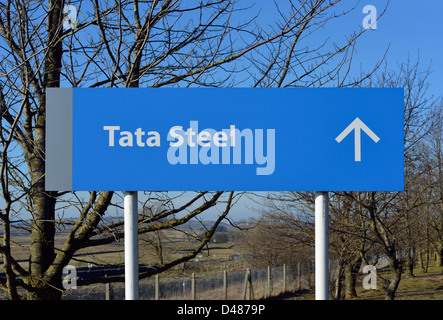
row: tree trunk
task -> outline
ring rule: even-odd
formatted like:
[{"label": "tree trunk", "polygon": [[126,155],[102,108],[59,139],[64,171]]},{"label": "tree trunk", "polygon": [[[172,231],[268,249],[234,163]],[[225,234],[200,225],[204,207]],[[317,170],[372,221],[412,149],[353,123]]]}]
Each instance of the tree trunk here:
[{"label": "tree trunk", "polygon": [[34,185],[32,191],[33,209],[34,218],[32,222],[31,232],[30,261],[30,271],[32,279],[32,286],[38,288],[36,294],[31,294],[29,298],[36,299],[40,293],[45,271],[50,267],[55,257],[54,247],[55,227],[54,221],[55,215],[55,207],[56,199],[49,193],[45,192],[44,187],[45,182],[44,175],[44,162],[42,158],[37,155],[35,155],[31,165],[33,169],[31,176],[31,180]]},{"label": "tree trunk", "polygon": [[441,267],[443,266],[443,247],[440,247],[436,252],[436,266]]},{"label": "tree trunk", "polygon": [[3,217],[3,240],[4,244],[3,259],[3,268],[5,273],[6,279],[6,286],[9,297],[12,300],[16,300],[19,298],[16,285],[15,276],[10,263],[11,255],[11,250],[10,245],[11,241],[10,237],[11,235],[10,230],[9,211],[10,207],[7,203],[5,210],[7,213],[5,217]]},{"label": "tree trunk", "polygon": [[414,265],[415,261],[414,252],[415,250],[412,248],[410,248],[408,254],[406,263],[408,274],[412,277],[414,277]]},{"label": "tree trunk", "polygon": [[385,298],[385,300],[394,300],[397,289],[401,279],[401,269],[397,268],[399,269],[394,270],[394,274],[389,281],[389,283],[386,289]]},{"label": "tree trunk", "polygon": [[429,256],[428,252],[423,249],[421,249],[418,254],[418,259],[420,266],[421,272],[426,273],[428,272],[429,260]]},{"label": "tree trunk", "polygon": [[52,284],[40,282],[34,288],[32,292],[27,291],[27,299],[30,300],[61,300],[62,292],[62,282],[60,281],[57,283],[52,283]]},{"label": "tree trunk", "polygon": [[[33,206],[33,218],[31,230],[30,263],[30,270],[32,281],[31,286],[35,288],[35,292],[28,292],[28,299],[60,299],[61,295],[61,291],[53,288],[61,288],[61,283],[48,283],[44,280],[44,274],[51,265],[55,257],[54,239],[55,235],[55,218],[56,192],[45,192],[45,143],[46,137],[45,133],[46,115],[46,111],[45,98],[39,100],[39,107],[35,124],[34,146],[31,154],[27,155],[28,166],[30,173],[32,189],[31,194]],[[60,83],[60,76],[62,53],[62,45],[61,41],[57,41],[61,32],[60,26],[63,18],[62,9],[63,0],[49,1],[50,12],[48,12],[47,25],[48,34],[47,45],[48,46],[44,69],[44,77],[45,87],[59,87]]]},{"label": "tree trunk", "polygon": [[390,259],[390,266],[393,273],[392,277],[389,279],[389,283],[387,285],[385,293],[385,300],[394,300],[397,289],[401,279],[402,270],[402,266],[400,262],[395,258],[391,256]]},{"label": "tree trunk", "polygon": [[348,262],[345,267],[345,298],[346,300],[351,299],[357,297],[357,293],[355,288],[357,276],[361,265],[361,258],[358,258],[358,259]]},{"label": "tree trunk", "polygon": [[339,261],[337,268],[336,279],[335,283],[334,294],[333,293],[334,300],[340,300],[342,297],[342,282],[344,275],[344,265],[343,261]]}]

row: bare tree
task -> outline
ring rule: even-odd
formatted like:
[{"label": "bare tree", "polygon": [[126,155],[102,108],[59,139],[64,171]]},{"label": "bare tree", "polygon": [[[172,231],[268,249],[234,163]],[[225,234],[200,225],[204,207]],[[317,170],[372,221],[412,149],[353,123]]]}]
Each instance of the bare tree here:
[{"label": "bare tree", "polygon": [[[250,229],[245,231],[245,237],[242,242],[242,245],[249,254],[253,256],[254,264],[264,267],[269,266],[279,266],[284,264],[309,263],[311,262],[312,249],[310,245],[313,241],[313,224],[310,215],[300,208],[296,210],[292,207],[292,202],[277,200],[269,195],[264,204],[264,209],[262,214],[259,219],[252,219]],[[287,194],[280,194],[281,198]]]},{"label": "bare tree", "polygon": [[426,156],[428,168],[426,178],[434,187],[428,191],[429,206],[424,211],[426,224],[421,229],[424,233],[423,240],[419,251],[422,267],[426,270],[431,258],[432,253],[435,252],[437,265],[443,266],[443,191],[442,187],[443,171],[443,150],[442,146],[443,130],[443,101],[436,105],[433,116],[435,120],[422,153]]},{"label": "bare tree", "polygon": [[404,146],[405,168],[405,191],[392,193],[382,192],[370,192],[358,199],[352,193],[345,193],[365,209],[362,212],[370,227],[371,237],[381,248],[388,259],[392,273],[390,280],[381,278],[385,286],[386,291],[385,298],[390,300],[394,299],[402,274],[407,266],[412,267],[416,250],[415,234],[417,227],[419,210],[429,203],[426,196],[433,183],[425,179],[427,167],[422,147],[429,130],[433,125],[433,120],[430,116],[434,101],[427,95],[428,82],[427,82],[430,72],[429,68],[422,70],[418,60],[415,64],[408,61],[398,65],[398,70],[392,71],[385,70],[378,76],[374,76],[368,85],[379,87],[401,87],[405,89],[404,104]]},{"label": "bare tree", "polygon": [[[28,299],[60,299],[63,291],[61,284],[62,270],[80,249],[108,244],[122,237],[121,222],[106,224],[104,218],[115,196],[113,192],[90,191],[87,195],[63,191],[45,192],[45,155],[46,87],[152,87],[175,86],[179,87],[202,86],[209,87],[236,86],[246,83],[256,86],[320,86],[330,84],[345,85],[355,42],[364,31],[355,33],[342,43],[323,44],[314,48],[308,45],[309,35],[320,31],[327,22],[347,13],[333,11],[341,0],[288,1],[280,13],[280,18],[266,27],[254,23],[258,12],[254,7],[241,7],[241,2],[233,0],[208,0],[196,2],[173,0],[117,0],[113,1],[51,0],[44,2],[7,0],[0,3],[0,72],[2,164],[1,169],[2,195],[5,201],[0,217],[3,222],[4,241],[0,247],[6,279],[0,281],[11,299],[19,298],[17,288],[25,288]],[[140,233],[154,232],[184,223],[218,204],[224,207],[216,224],[228,213],[235,196],[231,193],[225,196],[220,192],[200,192],[186,204],[177,208],[170,208],[150,217],[139,217]],[[25,228],[29,233],[29,270],[14,259],[11,231],[15,227]],[[65,227],[66,219],[57,219],[58,211],[68,208],[78,208],[78,219],[69,222],[69,235],[61,246],[54,245],[57,229]],[[142,276],[149,276],[162,271],[193,257],[213,233],[214,225],[191,254],[177,260],[165,262]],[[20,223],[27,212],[30,216],[28,227]],[[75,6],[76,17],[65,11]],[[101,278],[87,282],[110,281]]]},{"label": "bare tree", "polygon": [[[441,204],[441,198],[437,192],[439,168],[438,160],[440,155],[438,147],[439,140],[433,139],[435,153],[433,165],[429,163],[429,153],[426,142],[432,129],[439,136],[436,124],[440,124],[440,117],[435,117],[433,110],[436,102],[427,95],[429,68],[422,70],[418,60],[415,64],[409,61],[399,64],[393,71],[383,70],[373,73],[358,85],[368,87],[401,87],[405,89],[404,102],[404,146],[405,168],[405,192],[346,192],[332,193],[330,200],[330,244],[331,258],[338,260],[338,275],[345,278],[346,288],[344,297],[349,298],[355,296],[355,278],[362,262],[369,264],[367,253],[371,250],[381,251],[388,260],[392,274],[389,279],[380,277],[385,288],[385,299],[394,299],[403,272],[407,269],[412,273],[418,250],[422,242],[419,237],[429,240],[431,225],[436,232],[435,242],[438,248],[441,222],[441,213],[427,215],[422,218],[422,213],[432,204],[438,208]],[[288,215],[298,222],[286,225],[294,228],[293,233],[301,234],[301,230],[311,234],[304,237],[312,241],[306,244],[313,246],[313,215],[300,219],[300,213],[304,207],[313,212],[314,197],[313,193],[295,192],[269,194],[267,203],[268,213],[274,216]],[[340,282],[337,282],[335,296],[339,297]],[[429,230],[424,235],[420,230]],[[290,243],[297,243],[292,239],[288,239]]]}]

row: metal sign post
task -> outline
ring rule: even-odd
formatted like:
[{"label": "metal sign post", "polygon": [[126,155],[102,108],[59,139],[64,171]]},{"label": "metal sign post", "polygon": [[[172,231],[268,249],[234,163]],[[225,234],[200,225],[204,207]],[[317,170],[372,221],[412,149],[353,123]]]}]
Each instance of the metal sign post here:
[{"label": "metal sign post", "polygon": [[138,257],[138,194],[134,191],[129,192],[124,192],[124,227],[125,261],[125,300],[138,300],[139,294],[139,279],[138,277],[139,273],[138,266],[139,268]]},{"label": "metal sign post", "polygon": [[328,232],[328,192],[315,192],[315,292],[316,300],[329,300],[329,260],[328,249],[329,245]]},{"label": "metal sign post", "polygon": [[[404,191],[404,88],[195,88],[188,90],[169,88],[158,90],[154,88],[47,88],[46,93],[46,136],[45,191],[71,190],[76,191],[99,190],[135,190],[125,193],[125,269],[126,299],[138,299],[137,191],[167,190],[178,191],[219,190],[224,191],[313,191],[324,190],[345,191]],[[316,299],[327,300],[329,295],[328,252],[328,192],[315,192],[315,219]],[[206,179],[194,179],[202,175]],[[121,163],[132,163],[128,167]]]}]

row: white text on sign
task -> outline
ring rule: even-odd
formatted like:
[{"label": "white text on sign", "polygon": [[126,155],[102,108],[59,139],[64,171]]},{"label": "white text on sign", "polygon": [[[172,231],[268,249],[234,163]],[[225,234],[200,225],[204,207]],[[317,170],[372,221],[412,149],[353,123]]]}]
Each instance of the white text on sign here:
[{"label": "white text on sign", "polygon": [[[190,126],[186,129],[181,126],[174,126],[170,128],[167,137],[169,144],[167,155],[168,162],[173,165],[202,164],[206,165],[213,164],[255,164],[260,166],[256,168],[256,175],[272,175],[275,169],[275,129],[253,129],[246,128],[240,131],[235,125],[230,125],[228,129],[223,129],[219,131],[209,128],[199,131],[198,126],[198,121],[190,121]],[[161,147],[161,142],[160,133],[156,131],[146,131],[141,128],[131,131],[121,130],[121,126],[103,126],[103,130],[108,132],[108,147]]]}]

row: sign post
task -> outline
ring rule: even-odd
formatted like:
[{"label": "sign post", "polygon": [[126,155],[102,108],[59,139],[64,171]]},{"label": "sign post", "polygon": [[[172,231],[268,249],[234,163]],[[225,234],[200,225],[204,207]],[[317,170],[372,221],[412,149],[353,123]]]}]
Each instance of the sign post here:
[{"label": "sign post", "polygon": [[315,192],[315,294],[316,300],[329,300],[329,257],[328,250],[329,246],[328,231],[328,207],[329,205],[328,192]]},{"label": "sign post", "polygon": [[398,88],[145,88],[48,88],[46,92],[46,164],[45,189],[49,191],[70,190],[77,191],[100,190],[118,191],[133,190],[125,193],[125,265],[126,299],[138,299],[137,195],[137,191],[202,191],[206,190],[233,191],[315,191],[316,299],[328,300],[328,193],[318,190],[339,191],[404,191],[404,89]]},{"label": "sign post", "polygon": [[138,300],[139,294],[139,274],[138,251],[138,195],[136,191],[129,192],[124,192],[124,236],[125,258],[125,300]]}]

